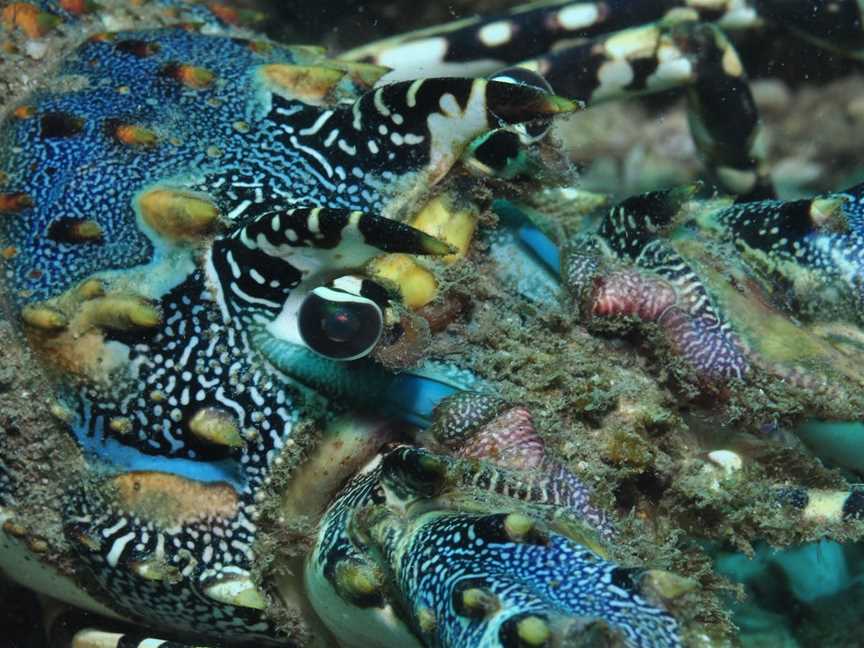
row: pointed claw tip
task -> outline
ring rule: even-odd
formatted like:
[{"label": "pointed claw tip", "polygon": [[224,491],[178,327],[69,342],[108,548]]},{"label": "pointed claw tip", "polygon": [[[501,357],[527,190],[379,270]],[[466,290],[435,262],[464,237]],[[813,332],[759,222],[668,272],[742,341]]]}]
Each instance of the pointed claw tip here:
[{"label": "pointed claw tip", "polygon": [[669,601],[677,599],[688,593],[692,592],[698,589],[698,582],[691,578],[683,577],[677,574],[663,570],[648,570],[644,575],[642,581],[642,594],[656,594],[663,601]]},{"label": "pointed claw tip", "polygon": [[555,114],[575,112],[584,109],[584,103],[580,101],[567,99],[558,95],[547,95],[548,109],[551,114]]},{"label": "pointed claw tip", "polygon": [[489,81],[486,86],[486,98],[489,111],[502,121],[508,124],[515,124],[576,111],[581,107],[580,103],[529,86],[497,81]]},{"label": "pointed claw tip", "polygon": [[687,203],[691,201],[702,188],[702,183],[698,181],[671,188],[666,191],[666,200],[670,209],[677,210]]},{"label": "pointed claw tip", "polygon": [[678,188],[678,194],[684,199],[688,199],[696,195],[698,191],[702,190],[703,184],[701,181],[698,180],[684,185]]},{"label": "pointed claw tip", "polygon": [[421,240],[421,245],[424,253],[426,254],[438,256],[444,256],[457,253],[458,252],[458,248],[442,240],[432,236],[424,234]]},{"label": "pointed claw tip", "polygon": [[419,626],[423,633],[433,633],[437,625],[437,621],[433,609],[426,607],[421,607],[416,613]]}]

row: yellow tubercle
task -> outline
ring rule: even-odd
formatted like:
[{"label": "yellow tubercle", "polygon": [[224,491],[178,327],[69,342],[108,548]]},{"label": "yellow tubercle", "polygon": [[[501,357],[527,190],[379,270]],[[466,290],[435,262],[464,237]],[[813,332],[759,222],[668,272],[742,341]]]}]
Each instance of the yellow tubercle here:
[{"label": "yellow tubercle", "polygon": [[46,331],[58,331],[64,329],[68,324],[68,320],[62,313],[51,307],[40,305],[28,305],[23,308],[21,312],[21,317],[26,324],[34,328]]},{"label": "yellow tubercle", "polygon": [[376,570],[369,566],[355,561],[346,560],[336,565],[336,580],[340,590],[353,599],[371,596],[381,591],[383,586],[381,576]]},{"label": "yellow tubercle", "polygon": [[159,309],[141,297],[121,294],[95,298],[83,304],[80,311],[83,321],[97,327],[125,331],[154,328],[161,323],[161,315]]},{"label": "yellow tubercle", "polygon": [[211,599],[230,605],[260,610],[265,609],[267,602],[265,597],[248,575],[224,578],[206,586],[204,592]]},{"label": "yellow tubercle", "polygon": [[219,210],[209,197],[185,191],[162,188],[155,188],[139,196],[138,203],[143,220],[159,234],[169,239],[192,240],[202,237],[214,230],[219,221]]},{"label": "yellow tubercle", "polygon": [[390,71],[390,68],[376,64],[336,60],[332,60],[328,62],[335,67],[346,71],[355,83],[363,87],[372,88],[378,80]]},{"label": "yellow tubercle", "polygon": [[199,409],[189,422],[189,429],[196,436],[201,439],[214,444],[232,447],[242,447],[244,443],[237,423],[233,415],[227,411],[210,407]]},{"label": "yellow tubercle", "polygon": [[82,300],[89,300],[104,296],[105,294],[105,288],[104,284],[100,279],[92,278],[83,282],[77,289],[78,295]]},{"label": "yellow tubercle", "polygon": [[535,531],[536,527],[534,520],[527,516],[517,513],[511,513],[505,518],[504,527],[509,538],[514,542],[522,542],[531,535]]},{"label": "yellow tubercle", "polygon": [[517,634],[523,645],[533,647],[546,646],[551,634],[551,632],[547,622],[539,616],[531,616],[523,618],[517,625]]},{"label": "yellow tubercle", "polygon": [[[457,206],[456,201],[446,193],[432,199],[417,213],[407,223],[413,227],[448,245],[455,250],[453,253],[437,257],[447,264],[451,264],[465,257],[468,251],[477,226],[480,211],[473,203],[461,203]],[[433,273],[406,254],[389,254],[375,259],[370,266],[370,271],[373,277],[389,281],[398,286],[404,305],[414,311],[431,303],[437,297],[438,285]],[[439,250],[430,250],[430,253],[437,254]]]},{"label": "yellow tubercle", "polygon": [[155,132],[147,128],[138,125],[125,123],[116,125],[114,130],[114,134],[117,140],[125,145],[144,147],[154,147],[158,142],[158,137]]},{"label": "yellow tubercle", "polygon": [[491,592],[483,588],[478,587],[474,587],[463,590],[462,595],[462,607],[468,617],[481,618],[491,615],[500,608],[500,603],[496,596]]},{"label": "yellow tubercle", "polygon": [[167,564],[163,559],[158,559],[154,558],[140,561],[133,562],[130,566],[132,572],[141,578],[149,581],[158,582],[164,581],[171,582],[176,582],[180,577],[180,573],[177,568]]},{"label": "yellow tubercle", "polygon": [[388,254],[373,260],[370,266],[371,277],[392,282],[398,286],[402,299],[403,304],[408,308],[414,310],[421,308],[434,300],[437,294],[437,282],[432,272],[420,265],[407,254]]},{"label": "yellow tubercle", "polygon": [[478,209],[472,204],[456,206],[453,199],[446,195],[442,195],[433,199],[419,212],[408,221],[410,225],[426,233],[451,245],[456,248],[457,252],[441,257],[444,262],[450,264],[463,258],[467,253],[476,230],[479,214]]},{"label": "yellow tubercle", "polygon": [[321,65],[270,64],[261,67],[261,73],[266,85],[274,92],[287,97],[313,103],[326,101],[345,75],[345,71]]},{"label": "yellow tubercle", "polygon": [[185,64],[173,66],[168,70],[167,74],[189,88],[198,89],[204,89],[210,86],[215,80],[215,74],[211,71],[205,68]]}]

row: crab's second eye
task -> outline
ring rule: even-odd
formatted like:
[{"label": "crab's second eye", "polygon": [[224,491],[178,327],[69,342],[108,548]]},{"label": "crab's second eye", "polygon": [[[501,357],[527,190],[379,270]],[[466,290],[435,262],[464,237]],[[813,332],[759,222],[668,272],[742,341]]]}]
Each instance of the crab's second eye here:
[{"label": "crab's second eye", "polygon": [[367,298],[326,287],[320,287],[313,290],[305,299],[299,311],[298,326],[301,337],[310,349],[323,356],[335,360],[347,361],[361,358],[370,353],[378,342],[383,330],[383,314],[378,304]]}]

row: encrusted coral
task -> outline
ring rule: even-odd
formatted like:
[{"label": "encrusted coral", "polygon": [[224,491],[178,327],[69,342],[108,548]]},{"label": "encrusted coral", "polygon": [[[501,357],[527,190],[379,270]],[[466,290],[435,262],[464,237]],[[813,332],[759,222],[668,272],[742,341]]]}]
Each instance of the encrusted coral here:
[{"label": "encrusted coral", "polygon": [[[592,5],[539,5],[489,23],[469,21],[446,32],[443,52],[409,39],[329,59],[316,47],[285,47],[237,29],[257,17],[225,6],[170,3],[117,9],[66,1],[10,4],[2,12],[7,32],[31,57],[50,41],[88,37],[30,92],[15,98],[0,127],[0,234],[5,274],[4,304],[22,335],[2,337],[47,370],[38,391],[58,425],[44,426],[10,405],[0,440],[0,565],[39,555],[21,578],[59,577],[58,598],[134,622],[155,636],[282,645],[337,638],[342,644],[543,646],[553,642],[616,641],[639,647],[721,644],[732,630],[716,596],[726,585],[711,569],[706,537],[750,552],[755,543],[861,538],[862,496],[836,471],[824,469],[790,432],[809,418],[855,421],[864,405],[861,370],[864,239],[862,186],[805,200],[731,203],[687,188],[637,195],[606,209],[604,200],[558,184],[572,179],[554,139],[543,140],[554,117],[578,109],[534,72],[511,69],[485,79],[435,78],[388,83],[387,68],[368,62],[401,51],[437,59],[502,45],[502,57],[522,53],[513,20],[549,25],[565,34],[606,20]],[[632,73],[634,85],[656,90],[669,80],[645,73],[660,55],[710,70],[736,90],[748,125],[733,150],[709,150],[709,165],[722,182],[753,197],[770,189],[751,137],[757,128],[738,55],[718,30],[676,13],[670,20],[595,41],[585,101],[631,91],[610,85],[609,66]],[[557,62],[587,51],[580,46],[527,63],[568,87]],[[564,252],[559,283],[557,248],[536,225],[558,236]],[[693,89],[712,89],[711,78],[687,78]],[[810,443],[827,443],[816,422]]]}]

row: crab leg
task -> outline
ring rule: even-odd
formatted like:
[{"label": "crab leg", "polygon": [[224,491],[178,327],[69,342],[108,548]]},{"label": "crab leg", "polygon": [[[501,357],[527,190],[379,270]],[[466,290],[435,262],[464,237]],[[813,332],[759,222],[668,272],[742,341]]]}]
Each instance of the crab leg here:
[{"label": "crab leg", "polygon": [[76,633],[71,640],[68,648],[209,648],[199,644],[194,645],[156,638],[146,635],[110,632],[92,628],[85,628]]},{"label": "crab leg", "polygon": [[[692,10],[662,18],[671,8],[680,8],[688,3],[655,3],[636,3],[613,9],[604,4],[569,4],[514,13],[511,18],[467,24],[454,31],[410,41],[405,45],[382,43],[380,53],[373,55],[374,47],[347,53],[349,57],[366,58],[380,63],[401,60],[395,74],[385,75],[384,79],[396,78],[413,68],[434,74],[448,67],[425,69],[435,57],[434,48],[448,45],[438,56],[438,65],[447,63],[447,56],[462,59],[474,74],[515,62],[544,76],[556,92],[590,105],[677,87],[686,87],[691,128],[695,141],[712,174],[726,190],[750,201],[775,195],[758,145],[759,117],[740,59],[731,43],[716,26],[695,22],[701,16]],[[522,41],[542,27],[549,40],[561,39],[566,34],[590,39],[550,51],[548,46],[536,51]],[[506,44],[494,45],[482,39],[497,31],[508,36]],[[464,43],[475,43],[473,49]]]},{"label": "crab leg", "polygon": [[588,38],[660,20],[669,13],[685,9],[696,19],[717,22],[723,26],[741,27],[753,24],[756,20],[755,12],[743,0],[723,0],[707,3],[696,0],[610,0],[602,2],[578,2],[553,0],[525,4],[504,13],[474,17],[405,34],[364,45],[344,53],[340,58],[353,61],[364,61],[393,68],[387,79],[412,78],[419,73],[424,76],[477,75],[489,74],[503,67],[539,56],[568,41]]},{"label": "crab leg", "polygon": [[[642,321],[657,323],[675,348],[707,378],[740,378],[749,372],[750,366],[742,345],[692,267],[662,236],[674,228],[673,220],[683,200],[689,197],[689,191],[679,189],[635,196],[612,208],[601,222],[597,233],[578,237],[573,241],[562,265],[565,285],[574,296],[578,308],[589,317],[635,316]],[[623,264],[623,268],[608,267],[606,259],[610,257]]]},{"label": "crab leg", "polygon": [[754,200],[773,196],[773,188],[764,168],[759,141],[760,121],[743,66],[732,44],[717,27],[702,23],[669,21],[657,23],[598,37],[592,41],[561,50],[521,64],[543,75],[557,92],[585,102],[589,106],[613,100],[680,87],[686,88],[691,129],[695,142],[711,172],[726,190],[747,200]]},{"label": "crab leg", "polygon": [[[842,390],[833,380],[827,382],[799,368],[816,353],[831,359],[831,366],[859,386],[862,380],[851,349],[860,348],[860,335],[854,329],[861,320],[864,301],[861,285],[864,252],[861,213],[863,188],[860,184],[844,191],[795,201],[763,201],[704,209],[688,219],[681,207],[692,192],[685,188],[634,196],[613,207],[594,229],[574,237],[562,260],[563,281],[586,319],[630,317],[659,325],[667,340],[708,382],[745,377],[755,366],[801,385]],[[718,243],[736,251],[740,268],[708,248]],[[785,323],[790,314],[796,324]]]},{"label": "crab leg", "polygon": [[846,315],[853,320],[861,320],[864,307],[864,230],[862,226],[860,210],[864,187],[862,183],[843,192],[792,201],[765,201],[738,205],[699,216],[700,223],[708,230],[717,231],[727,240],[733,243],[744,259],[754,264],[762,273],[782,279],[784,286],[800,305],[801,313],[808,317],[822,318],[827,310],[838,309],[845,302],[851,307]]}]

